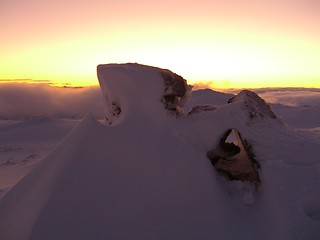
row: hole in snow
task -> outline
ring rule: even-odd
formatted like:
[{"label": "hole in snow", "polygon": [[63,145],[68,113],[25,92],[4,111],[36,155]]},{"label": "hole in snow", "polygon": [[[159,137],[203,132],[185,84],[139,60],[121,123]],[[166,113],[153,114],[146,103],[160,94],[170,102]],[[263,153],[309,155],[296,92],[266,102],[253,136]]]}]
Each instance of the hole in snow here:
[{"label": "hole in snow", "polygon": [[247,141],[243,141],[239,132],[235,129],[228,129],[222,137],[219,142],[218,150],[220,148],[220,153],[216,154],[212,151],[208,151],[207,155],[215,169],[227,175],[230,180],[237,180],[253,182],[257,185],[261,182],[259,176],[257,169],[259,165],[255,159],[253,154],[251,145]]},{"label": "hole in snow", "polygon": [[236,133],[237,134],[240,136],[237,130],[233,129],[229,129],[224,135],[222,139],[220,141],[220,146],[223,150],[228,156],[233,156],[239,153],[240,152],[239,141],[239,140],[242,141],[238,138],[237,137]]}]

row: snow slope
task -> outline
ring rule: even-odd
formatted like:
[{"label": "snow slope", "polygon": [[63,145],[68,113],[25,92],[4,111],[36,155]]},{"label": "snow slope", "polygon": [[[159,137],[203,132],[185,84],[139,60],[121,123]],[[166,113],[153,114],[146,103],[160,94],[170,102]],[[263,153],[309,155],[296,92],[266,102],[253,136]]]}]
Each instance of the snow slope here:
[{"label": "snow slope", "polygon": [[287,124],[296,128],[313,128],[320,127],[320,105],[312,106],[288,106],[280,104],[272,104],[272,108],[275,113],[287,123]]},{"label": "snow slope", "polygon": [[32,169],[44,159],[54,148],[70,131],[73,128],[77,125],[79,121],[63,119],[43,118],[32,118],[34,119],[22,120],[0,120],[0,197]]},{"label": "snow slope", "polygon": [[[320,127],[320,114],[319,95],[310,95],[313,97],[307,98],[308,94],[303,92],[302,90],[293,91],[289,89],[284,89],[281,91],[284,95],[287,91],[292,94],[291,98],[287,92],[285,100],[278,96],[278,93],[282,89],[280,89],[274,93],[266,95],[258,89],[254,90],[260,97],[267,96],[266,101],[271,100],[277,96],[279,97],[278,102],[269,102],[273,112],[284,122],[288,125],[297,128],[309,129],[314,128]],[[192,97],[190,101],[186,104],[185,109],[188,113],[192,106],[197,105],[215,105],[219,106],[227,103],[228,99],[229,99],[235,95],[230,94],[218,92],[208,89],[198,90],[192,92]],[[240,91],[233,91],[234,93],[238,93]],[[307,105],[298,103],[305,103],[306,101]],[[286,104],[291,103],[291,106]]]},{"label": "snow slope", "polygon": [[[167,109],[163,100],[167,90],[162,73],[172,74],[167,70],[132,64],[120,65],[104,65],[98,67],[98,75],[106,105],[106,116],[110,125],[102,125],[89,114],[80,123],[39,166],[24,178],[0,200],[0,239],[161,239],[246,239],[317,240],[320,235],[320,161],[318,151],[320,144],[320,135],[311,131],[299,130],[289,127],[276,117],[271,117],[263,101],[245,92],[240,93],[231,103],[222,105],[213,111],[203,111],[187,116],[180,112]],[[261,167],[259,171],[262,184],[257,188],[249,182],[232,181],[214,169],[207,157],[208,151],[217,152],[220,139],[229,128],[237,129],[241,134],[242,138],[250,143]],[[176,97],[174,103],[182,107],[183,97]],[[188,95],[187,86],[184,93]]]},{"label": "snow slope", "polygon": [[226,104],[229,99],[234,96],[233,94],[229,94],[215,91],[210,89],[205,89],[201,90],[197,90],[192,92],[192,97],[188,103],[184,106],[185,111],[188,113],[193,106],[202,105],[214,105],[218,106]]}]

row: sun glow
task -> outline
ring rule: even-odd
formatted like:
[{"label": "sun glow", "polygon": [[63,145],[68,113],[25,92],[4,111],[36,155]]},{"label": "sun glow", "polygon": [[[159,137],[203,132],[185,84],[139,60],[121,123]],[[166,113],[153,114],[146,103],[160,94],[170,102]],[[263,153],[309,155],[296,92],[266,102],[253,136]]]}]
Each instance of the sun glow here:
[{"label": "sun glow", "polygon": [[[245,1],[239,13],[237,6],[205,2],[206,9],[196,2],[180,5],[170,4],[172,9],[168,10],[165,4],[156,5],[139,0],[145,8],[144,12],[130,3],[125,8],[118,4],[106,7],[102,1],[95,2],[100,9],[93,10],[92,5],[84,4],[81,11],[68,13],[80,22],[72,22],[64,15],[59,19],[47,9],[41,16],[48,19],[44,24],[34,16],[25,25],[30,33],[24,29],[22,33],[12,31],[13,27],[3,26],[10,38],[1,40],[0,79],[20,79],[51,80],[53,84],[79,86],[97,85],[96,68],[97,64],[135,62],[169,69],[184,77],[192,84],[202,82],[215,88],[274,87],[278,86],[293,87],[320,87],[320,37],[317,24],[311,10],[308,16],[313,17],[307,21],[291,16],[292,23],[283,21],[280,9],[276,11],[268,6],[262,7]],[[10,19],[11,25],[24,24]],[[208,10],[217,8],[221,10],[213,14]],[[81,19],[83,11],[89,14],[87,18]],[[287,14],[296,14],[297,7]],[[71,7],[72,4],[66,3],[65,8]],[[274,14],[274,19],[270,18],[270,13]],[[183,6],[182,12],[176,10]],[[257,10],[262,16],[254,14]],[[191,17],[186,18],[183,13]],[[121,11],[121,15],[115,14]],[[137,12],[131,10],[136,8]],[[51,28],[44,25],[49,24]]]}]

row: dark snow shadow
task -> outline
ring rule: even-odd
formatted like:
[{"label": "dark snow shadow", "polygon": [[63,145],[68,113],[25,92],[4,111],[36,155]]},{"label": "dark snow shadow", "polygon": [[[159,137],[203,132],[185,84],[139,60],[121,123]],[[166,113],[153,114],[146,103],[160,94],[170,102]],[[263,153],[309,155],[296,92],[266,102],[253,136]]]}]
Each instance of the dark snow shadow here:
[{"label": "dark snow shadow", "polygon": [[216,151],[210,151],[206,154],[217,171],[221,172],[228,176],[230,180],[234,180],[247,181],[255,183],[256,185],[260,184],[260,180],[258,171],[259,165],[254,156],[251,145],[247,141],[243,141],[239,132],[235,129],[228,129],[220,140],[218,148],[218,155]]},{"label": "dark snow shadow", "polygon": [[304,213],[311,219],[315,221],[320,221],[320,197],[306,197],[303,201],[302,205]]}]

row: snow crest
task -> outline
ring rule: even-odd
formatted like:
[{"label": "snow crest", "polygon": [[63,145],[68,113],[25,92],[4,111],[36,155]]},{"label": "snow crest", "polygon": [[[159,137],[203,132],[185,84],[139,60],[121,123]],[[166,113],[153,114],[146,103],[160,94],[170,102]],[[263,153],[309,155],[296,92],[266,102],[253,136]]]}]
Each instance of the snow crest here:
[{"label": "snow crest", "polygon": [[275,114],[273,112],[268,104],[254,92],[247,90],[243,90],[237,95],[233,97],[228,100],[228,103],[232,103],[241,102],[243,105],[243,109],[244,109],[248,112],[250,120],[251,119],[265,119],[269,118],[271,119],[275,119],[277,118]]},{"label": "snow crest", "polygon": [[105,103],[105,118],[109,124],[113,124],[120,120],[137,116],[139,117],[146,114],[150,117],[159,117],[159,113],[163,112],[163,104],[167,110],[180,114],[185,103],[188,101],[192,87],[187,84],[185,79],[178,75],[168,70],[164,69],[131,63],[126,64],[113,64],[99,65],[97,68],[98,77]]}]

